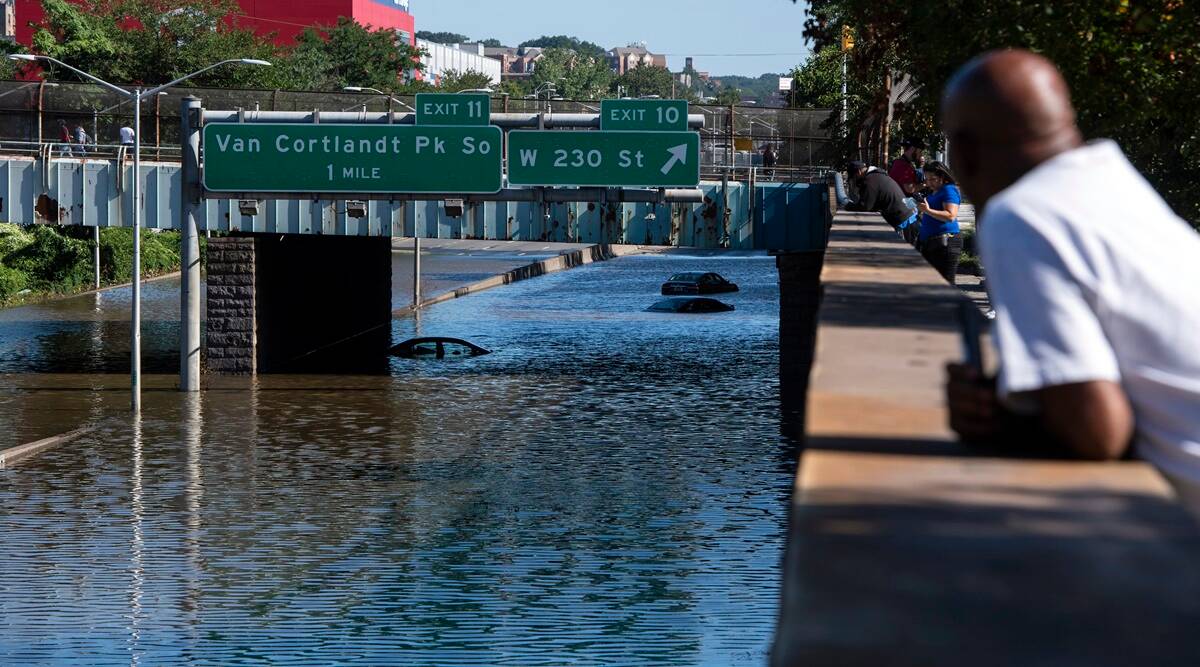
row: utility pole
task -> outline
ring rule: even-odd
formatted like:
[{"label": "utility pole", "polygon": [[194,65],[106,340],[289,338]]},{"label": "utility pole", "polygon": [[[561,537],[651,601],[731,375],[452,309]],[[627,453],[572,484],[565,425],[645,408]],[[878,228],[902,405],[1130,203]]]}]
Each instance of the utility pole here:
[{"label": "utility pole", "polygon": [[843,25],[842,29],[841,44],[842,50],[842,97],[841,122],[843,129],[847,136],[849,135],[847,126],[848,118],[848,58],[850,51],[854,48],[855,44],[852,28],[848,25]]}]

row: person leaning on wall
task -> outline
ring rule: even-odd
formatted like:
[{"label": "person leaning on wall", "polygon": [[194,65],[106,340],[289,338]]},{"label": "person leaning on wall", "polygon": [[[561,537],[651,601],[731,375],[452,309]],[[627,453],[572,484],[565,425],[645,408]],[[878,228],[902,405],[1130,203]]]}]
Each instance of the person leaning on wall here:
[{"label": "person leaning on wall", "polygon": [[1175,213],[1111,140],[1084,143],[1065,81],[1051,61],[1025,50],[989,52],[965,65],[949,82],[941,106],[953,164],[968,194],[982,211],[979,244],[996,317],[993,335],[999,354],[999,378],[985,378],[974,366],[950,365],[947,395],[952,427],[967,441],[990,441],[999,447],[1019,447],[1023,439],[1011,430],[1013,423],[1032,423],[1075,457],[1113,460],[1133,453],[1152,464],[1171,484],[1188,509],[1200,516],[1200,288],[1200,235]]}]

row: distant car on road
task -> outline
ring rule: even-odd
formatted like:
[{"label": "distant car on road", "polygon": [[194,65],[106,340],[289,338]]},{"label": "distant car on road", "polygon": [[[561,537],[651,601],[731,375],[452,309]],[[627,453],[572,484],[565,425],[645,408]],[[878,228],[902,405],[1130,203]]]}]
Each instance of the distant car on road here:
[{"label": "distant car on road", "polygon": [[716,273],[688,272],[672,275],[662,286],[661,291],[662,295],[685,294],[710,294],[734,292],[738,291],[738,286]]},{"label": "distant car on road", "polygon": [[462,339],[446,337],[421,337],[405,341],[391,348],[390,354],[404,358],[415,359],[429,359],[460,358],[486,355],[492,352]]},{"label": "distant car on road", "polygon": [[703,313],[712,313],[734,311],[735,307],[715,299],[703,297],[674,297],[659,301],[650,306],[646,311],[655,312],[686,313],[698,314]]}]

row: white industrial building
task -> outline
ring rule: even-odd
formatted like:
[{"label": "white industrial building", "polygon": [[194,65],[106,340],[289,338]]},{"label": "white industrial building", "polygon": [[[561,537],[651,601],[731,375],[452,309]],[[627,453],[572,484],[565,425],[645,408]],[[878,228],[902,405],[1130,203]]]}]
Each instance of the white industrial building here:
[{"label": "white industrial building", "polygon": [[484,55],[484,46],[480,44],[444,44],[418,39],[417,47],[427,53],[421,57],[425,67],[424,78],[436,85],[444,73],[451,71],[464,72],[472,71],[487,75],[494,86],[500,83],[502,66],[500,61]]}]

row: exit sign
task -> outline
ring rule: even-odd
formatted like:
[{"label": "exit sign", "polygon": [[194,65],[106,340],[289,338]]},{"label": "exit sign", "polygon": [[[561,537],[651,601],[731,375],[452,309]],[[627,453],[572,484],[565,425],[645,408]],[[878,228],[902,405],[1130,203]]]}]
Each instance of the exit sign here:
[{"label": "exit sign", "polygon": [[431,126],[465,126],[490,124],[490,95],[482,93],[447,94],[443,93],[418,93],[416,97],[416,124]]},{"label": "exit sign", "polygon": [[626,131],[686,131],[688,127],[688,103],[684,100],[617,99],[619,100],[602,100],[601,105],[601,130]]},{"label": "exit sign", "polygon": [[340,124],[207,123],[203,129],[203,184],[208,191],[221,192],[311,193],[316,199],[321,193],[495,193],[502,188],[502,131],[497,127]]}]

